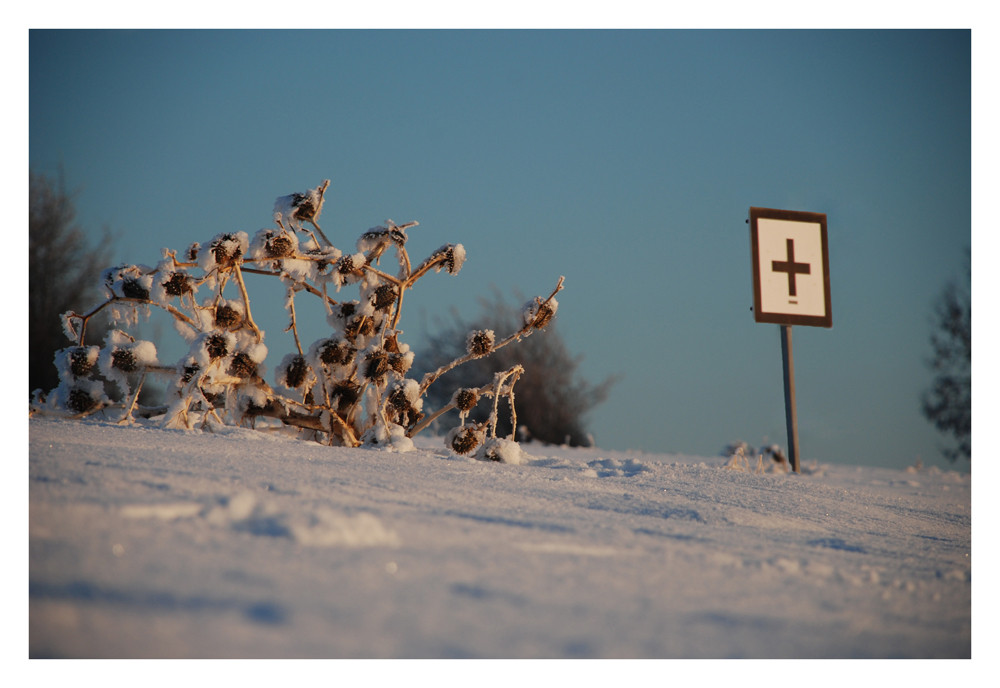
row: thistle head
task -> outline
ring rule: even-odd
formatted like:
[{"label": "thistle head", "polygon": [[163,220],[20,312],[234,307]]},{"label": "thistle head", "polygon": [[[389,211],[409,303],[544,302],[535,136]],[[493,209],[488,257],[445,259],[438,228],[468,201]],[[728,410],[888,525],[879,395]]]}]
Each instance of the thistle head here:
[{"label": "thistle head", "polygon": [[458,454],[463,455],[467,455],[476,449],[482,442],[484,438],[484,426],[480,425],[472,425],[455,428],[449,432],[446,440],[449,447]]},{"label": "thistle head", "polygon": [[235,377],[246,379],[254,375],[257,369],[257,364],[248,352],[240,351],[234,355],[227,372]]},{"label": "thistle head", "polygon": [[175,271],[170,273],[167,277],[161,284],[166,294],[173,297],[179,297],[185,294],[190,293],[194,291],[192,280],[185,272]]},{"label": "thistle head", "polygon": [[111,354],[111,366],[125,373],[131,373],[138,369],[139,365],[134,351],[130,348],[117,348]]},{"label": "thistle head", "polygon": [[319,359],[324,365],[349,365],[354,359],[355,351],[346,340],[339,340],[327,339],[320,344],[317,351]]},{"label": "thistle head", "polygon": [[535,329],[544,329],[551,321],[555,315],[558,308],[558,303],[555,298],[549,298],[543,302],[538,296],[534,299],[526,303],[522,309],[522,315],[525,325]]},{"label": "thistle head", "polygon": [[226,337],[218,333],[212,333],[205,341],[205,348],[209,356],[210,360],[216,360],[229,354],[229,343]]},{"label": "thistle head", "polygon": [[315,380],[310,367],[305,357],[300,354],[295,354],[285,360],[278,371],[278,382],[289,389],[296,389],[302,387],[307,383]]},{"label": "thistle head", "polygon": [[383,378],[390,368],[388,353],[382,349],[377,348],[368,352],[365,356],[364,376],[368,379],[377,382]]},{"label": "thistle head", "polygon": [[377,311],[383,311],[388,309],[397,301],[397,290],[395,286],[391,284],[380,284],[374,291],[372,298],[372,302],[373,308]]},{"label": "thistle head", "polygon": [[227,302],[222,302],[216,307],[214,318],[215,325],[218,329],[232,331],[238,330],[243,326],[244,318],[242,311]]},{"label": "thistle head", "polygon": [[476,389],[472,388],[459,388],[454,394],[452,400],[458,410],[463,413],[467,413],[475,407],[479,401],[479,397]]},{"label": "thistle head", "polygon": [[216,236],[212,241],[209,248],[210,263],[206,263],[202,268],[211,269],[213,265],[221,269],[229,268],[238,263],[242,258],[247,248],[248,240],[245,231],[235,233],[224,233]]},{"label": "thistle head", "polygon": [[87,388],[74,387],[69,390],[66,400],[66,407],[70,410],[76,413],[81,414],[91,410],[99,403],[99,399],[93,395],[92,390]]},{"label": "thistle head", "polygon": [[293,254],[295,250],[295,245],[289,235],[283,233],[269,238],[265,244],[265,252],[268,257],[279,258],[288,256]]},{"label": "thistle head", "polygon": [[494,344],[495,335],[492,330],[477,330],[469,333],[466,340],[466,347],[468,354],[478,358],[485,356],[492,352]]}]

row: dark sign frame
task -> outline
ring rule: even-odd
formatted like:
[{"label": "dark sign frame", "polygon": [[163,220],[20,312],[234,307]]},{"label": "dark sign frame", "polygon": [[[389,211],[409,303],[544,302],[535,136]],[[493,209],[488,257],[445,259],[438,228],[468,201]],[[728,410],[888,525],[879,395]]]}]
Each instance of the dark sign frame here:
[{"label": "dark sign frame", "polygon": [[[756,322],[786,325],[804,325],[831,328],[832,324],[830,281],[826,214],[822,213],[751,207],[749,216],[753,277],[754,304],[753,311]],[[760,218],[782,220],[816,224],[820,224],[825,315],[821,316],[768,312],[762,310],[761,278],[759,263],[758,222]]]}]

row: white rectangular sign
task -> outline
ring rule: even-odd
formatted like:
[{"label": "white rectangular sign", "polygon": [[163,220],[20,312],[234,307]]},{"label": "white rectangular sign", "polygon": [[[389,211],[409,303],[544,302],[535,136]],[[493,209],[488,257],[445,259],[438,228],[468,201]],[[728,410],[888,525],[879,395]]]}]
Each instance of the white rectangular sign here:
[{"label": "white rectangular sign", "polygon": [[750,212],[751,243],[754,287],[754,312],[756,321],[789,325],[832,326],[826,214],[751,207]]}]

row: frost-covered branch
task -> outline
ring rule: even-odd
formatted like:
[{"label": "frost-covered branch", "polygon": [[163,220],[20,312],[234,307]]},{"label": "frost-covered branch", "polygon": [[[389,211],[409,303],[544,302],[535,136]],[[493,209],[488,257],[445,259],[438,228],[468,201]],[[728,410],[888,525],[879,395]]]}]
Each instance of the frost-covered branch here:
[{"label": "frost-covered branch", "polygon": [[425,392],[436,380],[449,371],[467,362],[498,350],[529,335],[534,331],[542,329],[549,323],[554,316],[558,307],[558,303],[554,297],[563,287],[564,277],[561,276],[554,290],[544,301],[537,297],[525,305],[522,311],[524,323],[523,327],[499,342],[491,345],[486,351],[469,347],[466,354],[426,374],[421,381],[421,393]]}]

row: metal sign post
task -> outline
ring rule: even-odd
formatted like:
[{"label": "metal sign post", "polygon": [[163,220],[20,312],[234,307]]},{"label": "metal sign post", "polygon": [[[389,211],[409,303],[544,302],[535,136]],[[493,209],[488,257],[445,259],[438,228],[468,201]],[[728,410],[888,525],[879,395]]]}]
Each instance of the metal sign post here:
[{"label": "metal sign post", "polygon": [[784,393],[786,413],[786,422],[789,453],[789,459],[793,471],[798,473],[800,469],[797,417],[795,395],[794,366],[792,352],[792,327],[788,325],[781,325],[781,343],[783,367]]},{"label": "metal sign post", "polygon": [[750,226],[754,297],[754,313],[756,322],[775,323],[781,325],[781,341],[789,457],[793,471],[799,472],[800,466],[792,343],[792,325],[832,327],[826,214],[751,207],[748,222]]}]

